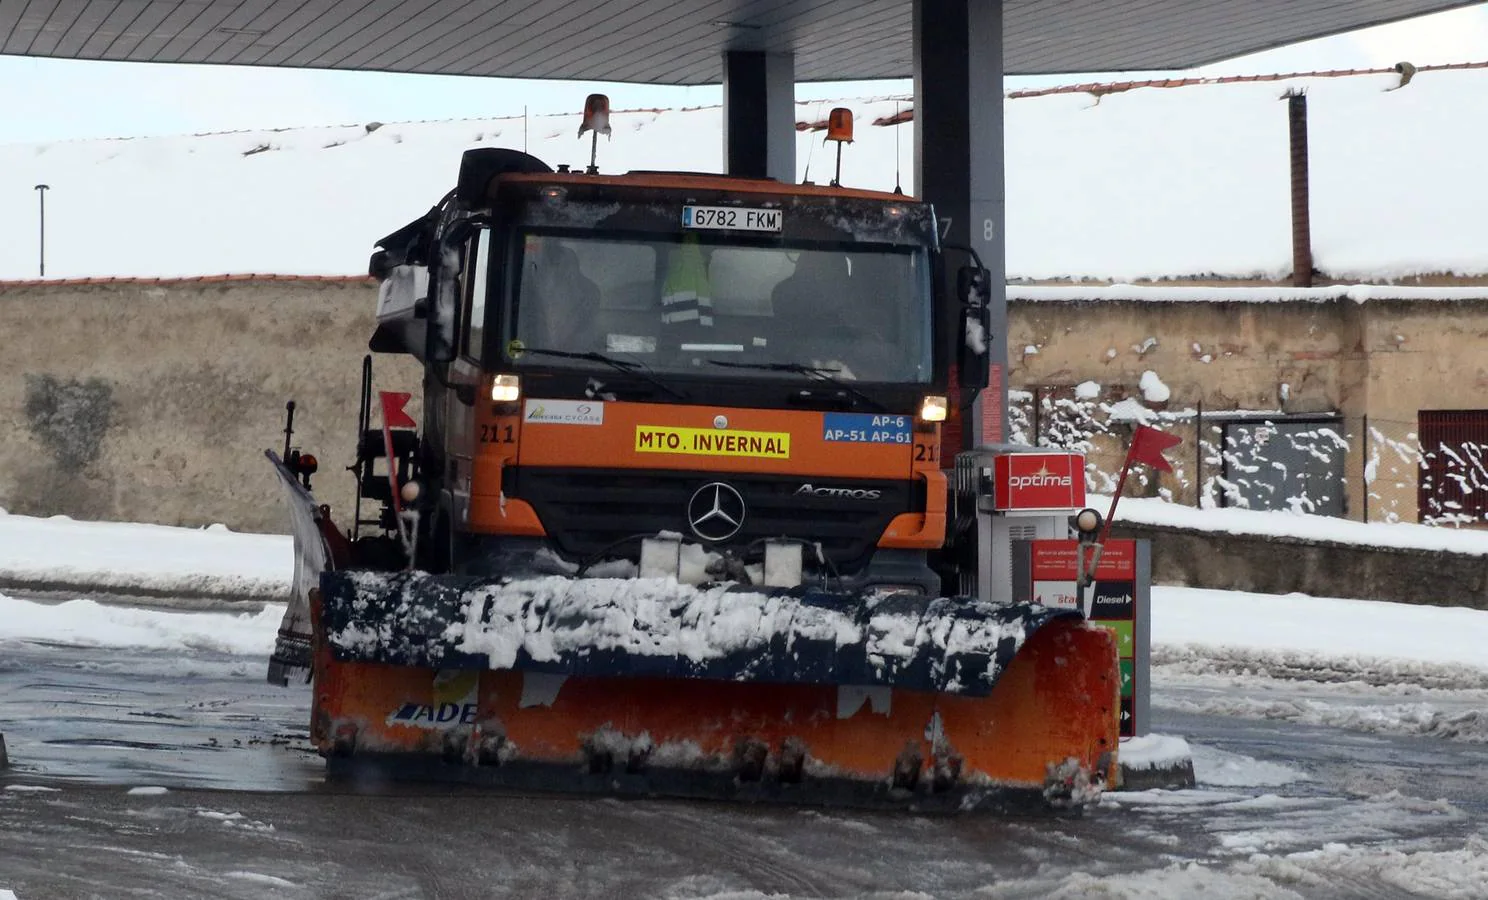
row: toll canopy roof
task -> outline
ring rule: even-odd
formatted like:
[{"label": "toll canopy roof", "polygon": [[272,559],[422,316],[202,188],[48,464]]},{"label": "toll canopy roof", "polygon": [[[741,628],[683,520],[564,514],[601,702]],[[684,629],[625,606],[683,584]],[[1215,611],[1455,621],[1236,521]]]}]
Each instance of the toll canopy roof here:
[{"label": "toll canopy roof", "polygon": [[[812,81],[904,77],[912,74],[912,0],[641,0],[381,0],[359,3],[306,0],[18,0],[0,4],[0,53],[68,58],[346,69],[556,79],[604,80],[686,85],[720,82],[724,50],[794,53],[796,81]],[[1320,36],[1466,5],[1465,0],[1121,0],[1010,0],[1004,4],[1005,67],[1009,74],[1185,68]]]}]

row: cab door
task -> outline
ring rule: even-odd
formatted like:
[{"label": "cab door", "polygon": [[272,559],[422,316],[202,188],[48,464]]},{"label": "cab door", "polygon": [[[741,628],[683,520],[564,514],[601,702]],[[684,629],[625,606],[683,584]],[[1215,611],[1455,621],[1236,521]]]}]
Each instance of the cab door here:
[{"label": "cab door", "polygon": [[461,294],[457,336],[458,352],[448,369],[451,390],[445,392],[445,456],[447,471],[445,483],[450,494],[451,525],[462,531],[468,521],[474,456],[477,450],[476,431],[476,412],[483,384],[482,354],[488,305],[491,233],[488,227],[480,227],[464,248],[462,270],[458,283]]}]

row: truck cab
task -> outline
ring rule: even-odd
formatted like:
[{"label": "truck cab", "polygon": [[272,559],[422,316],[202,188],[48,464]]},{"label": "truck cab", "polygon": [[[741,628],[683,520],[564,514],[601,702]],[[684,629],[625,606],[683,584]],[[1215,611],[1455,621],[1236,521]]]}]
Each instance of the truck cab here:
[{"label": "truck cab", "polygon": [[404,496],[418,498],[418,568],[467,574],[640,575],[785,586],[829,583],[837,590],[940,592],[939,553],[947,542],[947,453],[942,431],[956,412],[952,397],[985,385],[986,272],[970,266],[948,287],[934,210],[900,194],[709,175],[651,172],[610,175],[558,170],[516,151],[481,149],[465,153],[457,188],[427,215],[380,241],[370,269],[380,284],[375,351],[412,354],[424,367],[424,419],[414,466],[398,474]]}]

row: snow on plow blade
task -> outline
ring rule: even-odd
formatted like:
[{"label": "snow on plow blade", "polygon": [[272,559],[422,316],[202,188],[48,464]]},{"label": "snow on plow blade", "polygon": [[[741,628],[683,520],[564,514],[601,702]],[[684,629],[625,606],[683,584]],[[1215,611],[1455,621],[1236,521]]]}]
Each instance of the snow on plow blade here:
[{"label": "snow on plow blade", "polygon": [[545,578],[511,582],[424,574],[327,572],[313,603],[325,641],[318,647],[317,712],[311,736],[339,769],[349,758],[355,767],[524,787],[693,796],[745,796],[807,802],[966,807],[1079,795],[1085,778],[1109,776],[1117,744],[1115,647],[1106,631],[1086,625],[1076,613],[1028,605],[999,607],[970,600],[897,595],[871,600],[806,590],[694,587],[669,581]]},{"label": "snow on plow blade", "polygon": [[664,579],[574,579],[558,576],[518,580],[406,573],[328,572],[321,576],[323,626],[337,659],[440,669],[512,669],[563,675],[648,677],[881,686],[972,695],[987,695],[1028,634],[1052,619],[1076,613],[1032,605],[993,606],[969,600],[895,594],[872,600],[808,589],[759,589],[726,585],[698,587]]}]

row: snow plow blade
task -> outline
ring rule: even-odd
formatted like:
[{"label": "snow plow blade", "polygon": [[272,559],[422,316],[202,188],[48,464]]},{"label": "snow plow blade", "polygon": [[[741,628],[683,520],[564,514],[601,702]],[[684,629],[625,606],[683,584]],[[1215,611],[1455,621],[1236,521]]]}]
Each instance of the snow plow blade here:
[{"label": "snow plow blade", "polygon": [[513,581],[416,573],[325,572],[309,603],[316,622],[316,709],[311,738],[340,770],[474,781],[529,789],[590,790],[625,794],[774,799],[806,803],[963,808],[1084,804],[1113,772],[1117,742],[1117,672],[1113,639],[1072,611],[900,594],[871,599],[807,590],[682,585],[670,580],[541,578]]},{"label": "snow plow blade", "polygon": [[333,566],[330,542],[338,538],[334,526],[330,524],[328,514],[272,450],[264,453],[273,467],[288,508],[294,544],[294,575],[286,611],[268,665],[267,682],[281,686],[310,679],[312,656],[311,616],[307,602],[322,573]]}]

